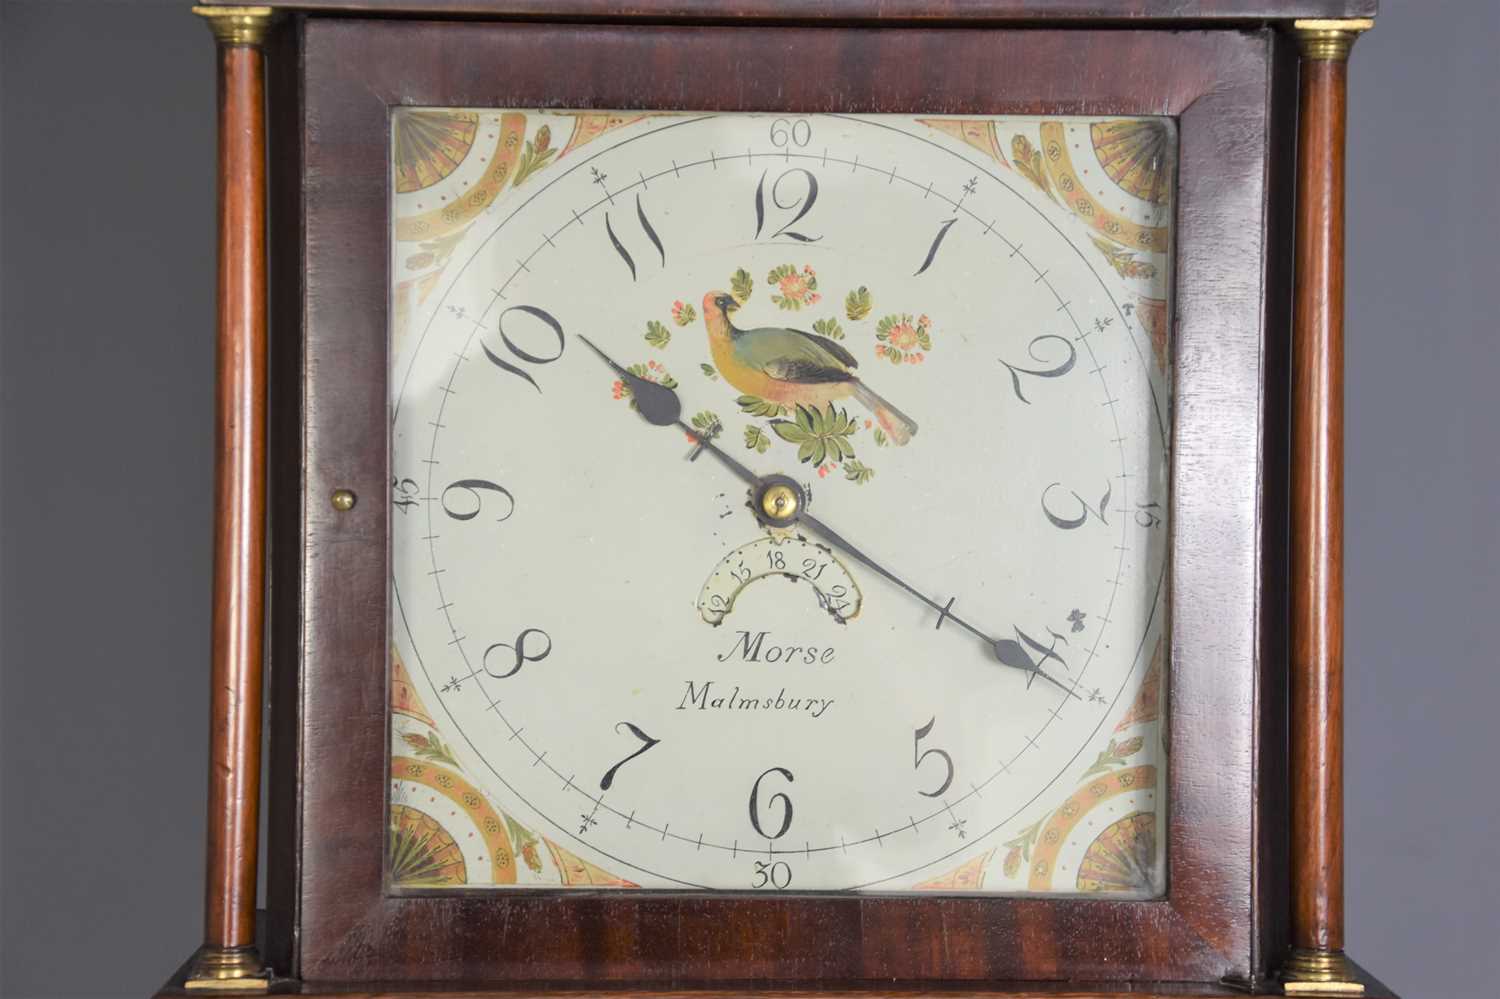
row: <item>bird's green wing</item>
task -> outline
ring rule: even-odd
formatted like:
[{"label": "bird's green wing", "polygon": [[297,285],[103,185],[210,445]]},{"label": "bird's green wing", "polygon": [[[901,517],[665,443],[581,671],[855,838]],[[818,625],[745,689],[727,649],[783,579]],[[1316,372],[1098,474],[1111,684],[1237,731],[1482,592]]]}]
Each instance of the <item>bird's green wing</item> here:
[{"label": "bird's green wing", "polygon": [[767,327],[745,331],[735,340],[735,353],[749,366],[763,371],[771,377],[783,381],[808,383],[849,381],[854,377],[848,369],[857,367],[857,361],[846,349],[829,339],[795,329]]}]

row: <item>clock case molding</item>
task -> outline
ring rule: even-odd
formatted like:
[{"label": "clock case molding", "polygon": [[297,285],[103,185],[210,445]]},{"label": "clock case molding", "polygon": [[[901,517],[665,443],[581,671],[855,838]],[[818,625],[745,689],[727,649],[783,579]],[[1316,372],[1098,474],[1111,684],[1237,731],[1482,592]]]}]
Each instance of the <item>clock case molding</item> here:
[{"label": "clock case molding", "polygon": [[[1342,195],[1345,58],[1374,4],[1357,0],[1136,2],[980,0],[963,4],[640,0],[628,15],[595,0],[442,0],[402,5],[319,0],[280,8],[202,7],[219,45],[219,294],[212,756],[205,944],[160,994],[263,990],[305,995],[475,995],[591,991],[715,994],[813,993],[1206,996],[1296,993],[1390,995],[1342,954],[1341,697]],[[1174,294],[1168,826],[1168,893],[1160,900],[707,894],[562,891],[401,895],[385,887],[389,564],[387,322],[389,112],[400,105],[1175,116],[1180,129]],[[269,563],[271,676],[266,910],[255,912],[264,604]]]}]

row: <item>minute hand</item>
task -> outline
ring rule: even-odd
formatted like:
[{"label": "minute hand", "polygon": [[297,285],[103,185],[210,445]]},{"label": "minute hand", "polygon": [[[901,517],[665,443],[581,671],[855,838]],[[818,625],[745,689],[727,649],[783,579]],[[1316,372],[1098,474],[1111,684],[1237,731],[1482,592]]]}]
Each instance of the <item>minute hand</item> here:
[{"label": "minute hand", "polygon": [[[820,519],[804,511],[798,517],[798,522],[825,540],[939,613],[938,626],[947,618],[983,641],[1002,664],[1029,673],[1028,685],[1035,676],[1041,676],[1071,697],[1080,697],[1071,688],[1054,677],[1037,663],[1019,640],[1003,639],[997,640],[951,611],[952,600],[945,606],[914,587],[883,566]],[[759,488],[764,482],[753,471],[716,445],[709,439],[679,419],[674,423],[752,488]],[[1052,652],[1032,642],[1033,648],[1045,659]]]},{"label": "minute hand", "polygon": [[[1079,698],[1072,689],[1051,675],[1032,659],[1019,642],[1007,639],[997,640],[951,611],[952,599],[944,606],[906,582],[887,569],[816,517],[804,512],[798,520],[824,539],[939,613],[938,626],[947,618],[984,642],[1002,664],[1042,677],[1071,697]],[[1039,649],[1043,654],[1051,654]]]},{"label": "minute hand", "polygon": [[[938,626],[946,619],[950,619],[985,643],[1001,664],[1028,673],[1028,685],[1038,675],[1076,699],[1078,694],[1045,671],[1020,642],[1025,641],[1044,659],[1056,655],[1017,631],[1018,640],[995,639],[951,612],[952,600],[945,606],[924,594],[888,570],[817,518],[803,511],[797,519],[815,533],[939,613]],[[609,367],[615,371],[630,389],[639,415],[655,426],[677,426],[753,489],[759,490],[767,483],[742,463],[720,448],[709,438],[681,420],[681,403],[674,390],[640,377],[621,366],[585,337],[579,338]]]}]

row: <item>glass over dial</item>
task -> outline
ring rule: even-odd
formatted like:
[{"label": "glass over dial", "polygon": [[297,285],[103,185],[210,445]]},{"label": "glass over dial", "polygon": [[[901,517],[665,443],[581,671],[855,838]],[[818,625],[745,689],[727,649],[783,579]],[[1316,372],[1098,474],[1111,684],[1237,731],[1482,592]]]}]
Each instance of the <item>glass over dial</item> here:
[{"label": "glass over dial", "polygon": [[393,118],[391,411],[392,535],[391,883],[396,889],[594,887],[788,891],[1104,892],[1143,898],[1164,890],[1163,579],[1168,520],[1168,288],[1174,125],[1163,120],[410,109]]}]

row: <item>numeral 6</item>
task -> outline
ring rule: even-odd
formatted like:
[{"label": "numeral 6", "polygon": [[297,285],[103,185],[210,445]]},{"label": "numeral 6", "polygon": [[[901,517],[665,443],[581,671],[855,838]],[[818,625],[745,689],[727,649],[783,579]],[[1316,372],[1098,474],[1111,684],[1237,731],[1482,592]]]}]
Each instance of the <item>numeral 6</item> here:
[{"label": "numeral 6", "polygon": [[781,825],[774,833],[767,833],[762,827],[760,821],[759,796],[761,782],[768,776],[774,773],[781,776],[790,783],[794,781],[794,776],[787,768],[773,767],[762,773],[754,783],[749,800],[749,814],[751,825],[760,836],[774,840],[786,834],[792,822],[793,814],[793,806],[787,794],[783,792],[778,792],[770,796],[767,805],[774,805],[779,798],[782,802],[783,814]]}]

